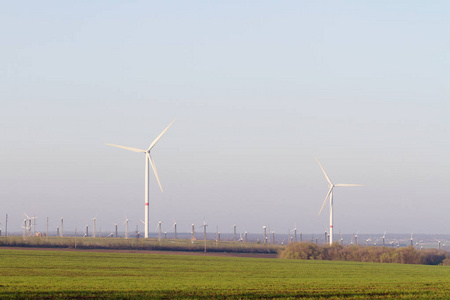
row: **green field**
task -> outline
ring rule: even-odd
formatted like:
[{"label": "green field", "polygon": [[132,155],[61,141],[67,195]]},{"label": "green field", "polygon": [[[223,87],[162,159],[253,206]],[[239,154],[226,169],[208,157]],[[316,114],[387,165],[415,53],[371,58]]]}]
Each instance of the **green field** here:
[{"label": "green field", "polygon": [[62,251],[12,250],[0,248],[0,299],[17,298],[44,298],[48,299],[75,298],[185,298],[207,299],[216,298],[272,298],[297,299],[301,298],[330,299],[344,298],[375,299],[395,298],[408,299],[448,299],[450,295],[450,267],[436,266],[323,261],[199,256],[181,255],[163,255],[136,253],[103,253],[80,251]]}]

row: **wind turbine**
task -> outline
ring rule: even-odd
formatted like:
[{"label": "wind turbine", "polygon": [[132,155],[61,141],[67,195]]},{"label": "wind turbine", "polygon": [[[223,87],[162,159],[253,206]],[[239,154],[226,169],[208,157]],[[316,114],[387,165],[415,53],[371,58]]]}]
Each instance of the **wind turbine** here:
[{"label": "wind turbine", "polygon": [[192,224],[191,231],[191,242],[194,243],[195,237],[195,226],[196,225]]},{"label": "wind turbine", "polygon": [[161,241],[161,227],[162,223],[163,222],[159,221],[157,226],[158,232],[158,241]]},{"label": "wind turbine", "polygon": [[216,227],[216,247],[218,245],[219,239],[219,233],[218,224]]},{"label": "wind turbine", "polygon": [[336,187],[349,187],[358,186],[362,186],[364,185],[354,184],[333,184],[319,161],[317,159],[317,161],[327,180],[329,184],[329,190],[326,196],[321,208],[319,212],[319,216],[320,215],[329,197],[330,201],[330,233],[329,244],[331,245],[333,242],[333,188]]},{"label": "wind turbine", "polygon": [[296,225],[295,223],[294,232],[294,242],[297,243],[297,230]]},{"label": "wind turbine", "polygon": [[205,218],[203,222],[204,232],[204,251],[206,254],[206,248],[207,234],[206,230],[208,225],[207,224]]},{"label": "wind turbine", "polygon": [[265,226],[263,226],[264,234],[264,244],[267,244],[267,234],[265,233],[267,233],[266,229],[267,231],[267,227]]},{"label": "wind turbine", "polygon": [[95,239],[96,235],[96,217],[94,217],[93,220],[93,236]]},{"label": "wind turbine", "polygon": [[21,227],[24,229],[23,232],[23,240],[26,240],[26,233],[28,229],[29,231],[29,227],[27,227],[27,219],[24,219],[24,225]]},{"label": "wind turbine", "polygon": [[[32,220],[35,220],[36,218],[35,216],[31,217],[30,217],[25,213],[23,214],[26,216],[28,223],[27,229],[28,231],[28,236],[31,236],[32,222]],[[35,222],[34,223],[35,225]]]},{"label": "wind turbine", "polygon": [[150,153],[152,149],[169,128],[175,120],[173,120],[160,134],[150,145],[148,149],[146,150],[123,146],[105,143],[107,145],[124,149],[129,150],[134,152],[145,153],[145,233],[144,237],[148,239],[149,231],[149,162],[150,162],[161,191],[163,191],[155,165]]},{"label": "wind turbine", "polygon": [[177,239],[177,224],[175,219],[173,218],[174,223],[172,227],[173,229],[174,227],[174,238]]},{"label": "wind turbine", "polygon": [[123,224],[121,225],[126,224],[125,239],[128,239],[128,222],[130,221],[125,214],[125,220]]}]

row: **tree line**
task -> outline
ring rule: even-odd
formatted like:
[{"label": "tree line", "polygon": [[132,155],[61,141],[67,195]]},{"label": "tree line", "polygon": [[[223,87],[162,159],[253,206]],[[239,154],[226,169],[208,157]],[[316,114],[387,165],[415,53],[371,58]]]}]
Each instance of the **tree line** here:
[{"label": "tree line", "polygon": [[279,257],[290,259],[321,260],[354,261],[359,262],[393,263],[412,264],[439,265],[445,265],[450,266],[450,254],[444,251],[435,249],[425,249],[419,250],[412,247],[396,248],[376,246],[356,246],[358,245],[344,246],[339,244],[325,245],[319,245],[312,243],[292,243],[279,253]]}]

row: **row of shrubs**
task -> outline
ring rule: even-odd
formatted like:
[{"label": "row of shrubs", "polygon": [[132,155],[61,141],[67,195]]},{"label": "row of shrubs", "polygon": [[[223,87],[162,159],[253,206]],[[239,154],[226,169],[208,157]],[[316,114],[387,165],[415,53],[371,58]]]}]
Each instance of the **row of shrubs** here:
[{"label": "row of shrubs", "polygon": [[[26,240],[19,238],[0,239],[0,246],[17,247],[57,248],[97,249],[132,250],[146,250],[169,251],[203,252],[205,247],[201,242],[192,244],[187,240],[179,240],[180,244],[170,243],[160,243],[156,241],[147,241],[132,239],[120,239],[116,242],[110,240],[105,240],[100,238],[96,241],[92,239],[85,242],[83,238],[79,238],[76,244],[74,238],[54,239],[47,241],[43,238],[34,237]],[[248,246],[248,244],[240,244],[224,242],[217,245],[208,244],[207,248],[207,252],[219,252],[242,253],[262,253],[277,254],[279,247],[269,247],[261,245]]]},{"label": "row of shrubs", "polygon": [[450,266],[450,256],[447,252],[434,249],[428,249],[418,250],[413,247],[399,248],[382,247],[378,246],[367,247],[352,245],[354,246],[343,246],[339,244],[327,245],[319,245],[312,243],[294,243],[287,246],[279,255],[281,258],[294,259],[317,260],[334,260],[345,261],[368,262],[394,263],[411,264],[440,265],[440,264]]}]

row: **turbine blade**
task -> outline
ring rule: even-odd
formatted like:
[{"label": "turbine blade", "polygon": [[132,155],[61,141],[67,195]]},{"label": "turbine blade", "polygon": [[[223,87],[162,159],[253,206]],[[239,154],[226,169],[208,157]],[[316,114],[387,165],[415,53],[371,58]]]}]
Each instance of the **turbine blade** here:
[{"label": "turbine blade", "polygon": [[357,184],[336,184],[335,187],[352,187],[359,186],[363,186],[365,185]]},{"label": "turbine blade", "polygon": [[325,171],[323,167],[317,158],[316,159],[319,165],[327,180],[330,185],[333,185],[330,179]]},{"label": "turbine blade", "polygon": [[160,188],[161,192],[163,192],[163,191],[160,181],[156,167],[152,158],[148,152],[147,151],[147,156],[150,162],[156,178]]},{"label": "turbine blade", "polygon": [[105,144],[107,145],[120,148],[136,152],[141,152],[145,153],[146,151],[144,150],[130,147],[117,145],[106,143]]},{"label": "turbine blade", "polygon": [[333,189],[333,187],[331,187],[328,192],[324,201],[318,215],[320,215],[330,195]]},{"label": "turbine blade", "polygon": [[156,144],[159,140],[169,128],[174,122],[176,120],[174,119],[161,133],[156,139],[152,142],[147,151],[150,151]]}]

